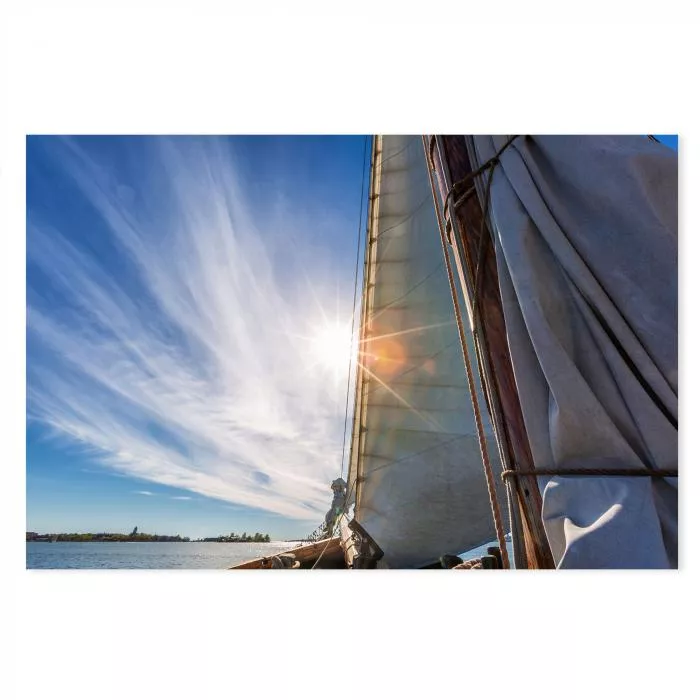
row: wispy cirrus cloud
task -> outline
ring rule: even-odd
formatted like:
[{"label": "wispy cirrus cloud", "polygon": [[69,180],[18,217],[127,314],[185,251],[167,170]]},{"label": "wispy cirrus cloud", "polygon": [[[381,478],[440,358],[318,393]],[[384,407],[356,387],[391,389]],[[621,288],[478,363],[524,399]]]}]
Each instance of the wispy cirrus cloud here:
[{"label": "wispy cirrus cloud", "polygon": [[141,495],[148,496],[152,496],[153,494],[152,492],[148,491],[135,491],[134,493]]},{"label": "wispy cirrus cloud", "polygon": [[140,181],[121,182],[109,167],[90,158],[75,140],[53,140],[48,146],[84,198],[100,216],[83,230],[68,230],[29,213],[28,222],[28,376],[29,416],[96,454],[104,464],[124,474],[292,518],[315,519],[329,507],[328,483],[339,470],[345,385],[320,365],[308,338],[339,310],[337,288],[323,277],[329,270],[319,251],[305,251],[291,212],[278,204],[267,211],[251,212],[229,153],[217,141],[183,142],[160,139],[148,143]]},{"label": "wispy cirrus cloud", "polygon": [[174,497],[170,497],[174,500],[192,500],[192,497],[188,496],[172,496]]}]

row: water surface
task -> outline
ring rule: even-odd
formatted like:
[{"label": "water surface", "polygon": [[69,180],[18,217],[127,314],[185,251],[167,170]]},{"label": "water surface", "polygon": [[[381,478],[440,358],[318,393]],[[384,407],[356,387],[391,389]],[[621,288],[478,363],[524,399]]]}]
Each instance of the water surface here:
[{"label": "water surface", "polygon": [[[153,542],[26,542],[27,569],[226,569],[237,564],[262,556],[268,556],[293,548],[298,542],[247,543]],[[488,546],[497,544],[493,542],[461,555],[466,559],[485,555]],[[512,559],[512,544],[508,542],[508,550]]]},{"label": "water surface", "polygon": [[242,562],[262,556],[267,556],[292,548],[296,543],[279,542],[263,543],[138,542],[26,542],[27,569],[225,569]]}]

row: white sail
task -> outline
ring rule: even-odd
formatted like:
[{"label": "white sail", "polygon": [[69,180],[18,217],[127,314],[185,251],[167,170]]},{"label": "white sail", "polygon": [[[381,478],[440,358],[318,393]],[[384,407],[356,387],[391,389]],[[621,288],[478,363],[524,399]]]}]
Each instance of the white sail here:
[{"label": "white sail", "polygon": [[[502,155],[493,180],[490,205],[511,357],[532,452],[537,468],[622,468],[677,469],[677,386],[677,157],[675,152],[644,137],[549,137],[519,137]],[[544,524],[555,561],[562,568],[661,568],[677,566],[677,478],[555,476],[541,478]],[[487,162],[505,142],[505,136],[466,137],[474,166]]]},{"label": "white sail", "polygon": [[[494,538],[495,534],[458,334],[421,138],[409,136],[376,137],[362,317],[349,486],[356,493],[355,517],[384,551],[384,562],[391,567],[413,567],[431,563],[445,553],[460,553]],[[489,437],[493,464],[499,464],[493,438]]]}]

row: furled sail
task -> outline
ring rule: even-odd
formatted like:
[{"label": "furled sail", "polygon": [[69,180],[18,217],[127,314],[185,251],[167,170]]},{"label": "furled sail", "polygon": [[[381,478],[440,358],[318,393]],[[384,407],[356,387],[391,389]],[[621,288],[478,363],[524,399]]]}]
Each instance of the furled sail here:
[{"label": "furled sail", "polygon": [[[490,198],[499,278],[513,367],[534,462],[539,469],[586,468],[615,469],[620,468],[677,469],[677,339],[677,155],[671,150],[644,137],[548,137],[519,137],[502,154],[494,176]],[[539,478],[543,501],[543,522],[556,564],[564,568],[661,568],[677,566],[677,478],[552,476]],[[465,137],[474,168],[492,158],[507,139],[494,136]]]},{"label": "furled sail", "polygon": [[[384,136],[375,138],[362,316],[349,479],[349,490],[355,494],[355,518],[384,551],[384,560],[389,567],[416,567],[435,561],[444,553],[461,553],[494,538],[494,528],[455,317],[421,138],[412,136]],[[493,464],[498,464],[493,437],[489,438]]]}]

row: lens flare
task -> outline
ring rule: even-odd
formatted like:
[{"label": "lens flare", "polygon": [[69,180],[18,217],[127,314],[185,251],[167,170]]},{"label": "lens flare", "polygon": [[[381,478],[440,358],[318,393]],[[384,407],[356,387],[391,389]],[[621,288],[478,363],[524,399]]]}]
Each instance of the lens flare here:
[{"label": "lens flare", "polygon": [[351,356],[351,331],[349,326],[337,323],[329,323],[319,328],[313,337],[311,345],[314,358],[320,366],[338,376],[342,376],[346,373]]}]

